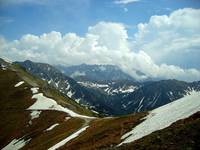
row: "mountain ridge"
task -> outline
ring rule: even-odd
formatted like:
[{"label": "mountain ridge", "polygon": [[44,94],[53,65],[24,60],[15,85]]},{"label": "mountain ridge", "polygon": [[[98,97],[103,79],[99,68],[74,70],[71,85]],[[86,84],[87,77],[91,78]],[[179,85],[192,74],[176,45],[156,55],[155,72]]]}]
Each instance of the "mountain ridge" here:
[{"label": "mountain ridge", "polygon": [[[141,83],[139,82],[125,80],[117,81],[109,81],[105,80],[100,83],[95,81],[96,82],[88,81],[81,81],[77,82],[73,79],[67,76],[57,69],[52,66],[42,63],[36,63],[28,61],[30,63],[24,62],[15,62],[26,68],[26,70],[46,81],[55,88],[65,95],[69,96],[77,102],[93,110],[93,111],[109,115],[123,115],[138,112],[144,111],[148,111],[168,103],[185,96],[188,92],[194,89],[195,90],[199,91],[200,87],[200,82],[193,82],[189,83],[187,82],[170,79],[171,80],[150,81]],[[47,69],[50,67],[52,69]]]}]

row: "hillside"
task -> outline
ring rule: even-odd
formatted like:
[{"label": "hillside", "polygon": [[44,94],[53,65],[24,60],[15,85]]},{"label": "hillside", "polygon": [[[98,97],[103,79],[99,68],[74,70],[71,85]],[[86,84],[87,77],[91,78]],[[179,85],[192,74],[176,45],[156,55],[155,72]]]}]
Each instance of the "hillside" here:
[{"label": "hillside", "polygon": [[0,141],[0,149],[19,149],[23,147],[25,149],[29,148],[38,149],[45,149],[56,144],[65,137],[76,131],[76,130],[85,126],[95,117],[89,117],[84,115],[88,115],[92,116],[94,114],[92,112],[80,106],[75,103],[70,99],[65,98],[53,89],[48,87],[45,82],[33,77],[18,66],[4,62],[5,61],[1,60],[0,79],[0,113],[1,111],[0,130],[1,134]]}]

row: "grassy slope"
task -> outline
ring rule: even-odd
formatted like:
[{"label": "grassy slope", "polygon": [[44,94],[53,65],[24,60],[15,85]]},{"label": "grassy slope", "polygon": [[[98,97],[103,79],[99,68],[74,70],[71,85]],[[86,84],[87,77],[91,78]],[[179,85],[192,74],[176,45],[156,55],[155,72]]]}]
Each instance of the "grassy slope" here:
[{"label": "grassy slope", "polygon": [[[29,121],[31,120],[30,111],[25,110],[30,106],[36,101],[32,98],[32,94],[30,88],[32,87],[28,83],[32,82],[32,84],[36,85],[41,86],[43,81],[35,79],[31,76],[22,70],[17,68],[17,69],[12,66],[12,70],[16,71],[6,70],[0,70],[0,111],[1,115],[0,120],[0,134],[1,132],[0,141],[0,149],[7,145],[11,141],[16,138],[17,139],[23,137],[27,139],[31,138],[32,139],[23,149],[45,149],[53,145],[70,135],[78,129],[84,124],[84,120],[77,118],[71,118],[70,120],[66,121],[67,114],[62,112],[54,111],[42,111],[39,118],[32,120],[32,124],[30,126]],[[60,98],[62,103],[69,105],[73,105],[61,96],[54,93],[54,90],[46,88],[44,89],[45,85],[41,88],[46,92],[53,93],[52,96],[57,99]],[[23,76],[27,82],[18,87],[14,87],[16,83],[23,80],[19,76]],[[59,123],[59,126],[52,130],[47,132],[44,132],[46,129],[55,123]],[[73,109],[80,113],[79,110],[82,112],[88,112],[79,106],[74,106]],[[62,100],[65,101],[67,102],[62,102]]]},{"label": "grassy slope", "polygon": [[77,149],[85,150],[89,150],[106,148],[111,146],[111,147],[120,143],[121,141],[121,136],[132,129],[135,126],[141,122],[140,118],[142,118],[147,114],[143,113],[140,113],[140,114],[128,116],[121,117],[97,119],[92,122],[91,123],[89,128],[82,134],[77,138],[71,141],[61,148],[62,149],[79,150]]}]

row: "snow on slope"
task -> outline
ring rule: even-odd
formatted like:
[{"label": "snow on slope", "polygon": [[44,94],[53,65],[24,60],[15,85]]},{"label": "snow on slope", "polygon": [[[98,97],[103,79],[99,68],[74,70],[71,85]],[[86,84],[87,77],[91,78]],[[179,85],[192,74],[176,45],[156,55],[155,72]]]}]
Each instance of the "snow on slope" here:
[{"label": "snow on slope", "polygon": [[38,118],[39,118],[41,111],[39,111],[35,110],[37,111],[33,111],[29,114],[31,115],[31,120]]},{"label": "snow on slope", "polygon": [[[64,112],[68,114],[73,117],[85,118],[89,118],[91,119],[95,117],[91,117],[78,114],[69,109],[62,106],[58,104],[57,103],[56,101],[43,95],[43,93],[38,93],[38,88],[31,88],[33,94],[32,98],[36,99],[36,101],[33,105],[28,108],[28,110],[55,110]],[[38,94],[35,94],[36,93]]]},{"label": "snow on slope", "polygon": [[18,150],[25,146],[27,142],[28,143],[30,140],[30,139],[26,141],[23,139],[15,139],[13,140],[6,146],[1,150]]},{"label": "snow on slope", "polygon": [[21,81],[14,86],[17,87],[18,87],[24,83],[24,81]]},{"label": "snow on slope", "polygon": [[47,150],[55,150],[64,145],[71,140],[77,137],[78,136],[90,126],[85,126],[87,127],[84,127],[80,129],[65,139],[58,143],[52,147]]},{"label": "snow on slope", "polygon": [[35,88],[31,88],[32,93],[34,94],[38,93],[39,88],[37,87],[33,87]]},{"label": "snow on slope", "polygon": [[57,123],[53,125],[46,129],[46,131],[50,131],[51,130],[60,124]]},{"label": "snow on slope", "polygon": [[199,111],[200,111],[200,92],[193,91],[189,93],[191,94],[186,96],[173,102],[153,110],[153,111],[150,112],[149,115],[144,118],[145,120],[137,126],[131,131],[127,133],[120,138],[124,140],[123,142],[119,144],[119,146],[125,143],[129,143],[141,138],[155,131],[163,129],[169,126],[173,123],[181,119],[182,119],[186,118]]}]

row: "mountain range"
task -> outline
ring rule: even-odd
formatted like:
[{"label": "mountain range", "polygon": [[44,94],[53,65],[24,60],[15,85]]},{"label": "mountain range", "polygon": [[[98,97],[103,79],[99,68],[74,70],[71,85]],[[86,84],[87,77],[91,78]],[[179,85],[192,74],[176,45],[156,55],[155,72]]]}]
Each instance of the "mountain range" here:
[{"label": "mountain range", "polygon": [[[127,94],[123,102],[129,101],[129,95],[132,99],[136,95],[139,99],[142,94],[150,93],[157,90],[157,93],[161,93],[164,89],[172,97],[171,92],[176,94],[169,103],[147,112],[142,110],[142,104],[148,103],[146,98],[139,102],[141,106],[141,110],[136,109],[135,113],[123,116],[110,117],[103,117],[102,115],[92,112],[89,107],[82,106],[73,99],[60,92],[56,85],[48,83],[46,79],[54,76],[58,77],[59,70],[51,76],[43,75],[43,78],[30,72],[31,68],[29,69],[22,67],[17,63],[8,63],[0,59],[0,108],[1,115],[0,120],[0,149],[5,150],[9,150],[13,149],[18,150],[34,149],[47,150],[63,149],[72,150],[91,150],[95,149],[100,150],[104,149],[115,150],[129,150],[136,149],[140,150],[145,149],[153,150],[166,149],[200,149],[199,141],[200,135],[200,101],[199,82],[188,83],[175,80],[170,80],[142,83],[139,84],[137,89]],[[46,71],[51,70],[51,66],[43,63],[42,66],[46,65]],[[76,81],[62,74],[68,80]],[[36,67],[37,72],[45,73]],[[114,94],[120,97],[124,93]],[[40,63],[29,62],[40,66]],[[161,101],[158,97],[157,101]],[[134,94],[135,92],[140,94]]]},{"label": "mountain range", "polygon": [[63,95],[71,98],[81,105],[93,110],[95,112],[105,115],[124,115],[133,113],[138,112],[148,111],[176,100],[186,95],[193,90],[198,91],[200,90],[200,82],[196,82],[188,83],[183,81],[173,80],[148,81],[146,82],[138,82],[125,73],[118,67],[111,65],[89,65],[83,64],[79,66],[65,67],[55,67],[48,64],[40,63],[36,63],[28,60],[23,62],[15,62],[26,69],[27,71],[45,81],[50,85],[60,91]]}]

